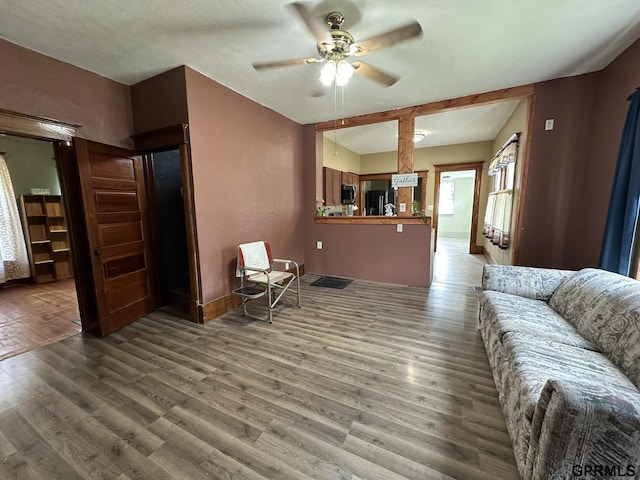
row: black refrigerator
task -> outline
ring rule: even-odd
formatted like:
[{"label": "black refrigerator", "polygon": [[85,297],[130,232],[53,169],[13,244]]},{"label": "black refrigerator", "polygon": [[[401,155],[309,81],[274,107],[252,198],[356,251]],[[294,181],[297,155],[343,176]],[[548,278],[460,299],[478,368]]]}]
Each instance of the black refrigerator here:
[{"label": "black refrigerator", "polygon": [[385,214],[384,209],[384,205],[390,203],[395,205],[396,199],[396,191],[392,189],[388,190],[372,190],[365,193],[365,210],[367,216],[382,216]]}]

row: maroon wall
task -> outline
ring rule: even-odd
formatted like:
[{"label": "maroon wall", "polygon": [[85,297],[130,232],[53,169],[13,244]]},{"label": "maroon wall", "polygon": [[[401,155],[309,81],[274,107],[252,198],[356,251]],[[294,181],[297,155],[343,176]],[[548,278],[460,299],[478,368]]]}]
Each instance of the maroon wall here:
[{"label": "maroon wall", "polygon": [[375,225],[318,224],[314,230],[313,242],[323,241],[323,249],[314,251],[314,273],[421,287],[428,287],[431,282],[431,225],[403,224],[403,232],[397,233],[395,224]]},{"label": "maroon wall", "polygon": [[[598,82],[598,74],[590,74],[545,82],[535,85],[535,111],[531,150],[518,263],[533,266],[568,268],[567,248],[571,240],[570,235],[572,224],[577,218],[575,198],[579,189],[577,172],[588,153]],[[546,119],[554,119],[554,129],[549,131],[544,130]]]},{"label": "maroon wall", "polygon": [[[529,173],[522,225],[523,229],[518,264],[548,267],[576,269],[598,265],[600,248],[622,127],[628,106],[627,98],[640,84],[640,39],[603,70],[597,73],[543,82],[535,85],[535,111]],[[555,119],[554,131],[544,131],[544,122],[551,117]]]},{"label": "maroon wall", "polygon": [[604,229],[621,136],[629,104],[628,98],[640,85],[640,39],[629,48],[601,72],[598,96],[596,98],[592,136],[589,151],[579,172],[582,190],[580,194],[580,223],[575,233],[573,266],[598,265]]},{"label": "maroon wall", "polygon": [[271,240],[275,256],[304,262],[302,163],[302,126],[186,67],[186,88],[189,117],[196,217],[204,304],[228,294],[236,283],[234,273],[238,244],[258,240]]},{"label": "maroon wall", "polygon": [[180,66],[164,73],[143,81],[131,87],[131,97],[133,112],[133,120],[136,133],[142,133],[182,123],[188,123],[185,66]]},{"label": "maroon wall", "polygon": [[132,143],[129,137],[133,132],[133,123],[129,87],[87,71],[5,41],[0,39],[0,64],[2,68],[0,95],[0,108],[25,114],[49,118],[72,124],[81,125],[76,134],[84,138],[104,143],[127,147],[131,147]]}]

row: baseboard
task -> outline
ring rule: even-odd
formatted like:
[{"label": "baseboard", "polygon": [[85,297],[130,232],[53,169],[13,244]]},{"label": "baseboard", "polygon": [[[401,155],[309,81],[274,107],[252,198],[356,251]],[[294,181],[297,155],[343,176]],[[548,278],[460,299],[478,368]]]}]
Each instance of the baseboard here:
[{"label": "baseboard", "polygon": [[483,254],[488,264],[490,264],[497,265],[497,261],[492,257],[489,251],[485,249]]},{"label": "baseboard", "polygon": [[[200,323],[204,323],[215,319],[240,306],[242,301],[241,297],[234,295],[230,293],[230,294],[199,306],[198,318]],[[304,263],[299,266],[299,272],[300,276],[305,274]],[[296,273],[294,268],[286,270],[292,273]]]},{"label": "baseboard", "polygon": [[240,306],[242,299],[235,295],[230,294],[200,306],[199,316],[201,323],[207,322],[216,318]]},{"label": "baseboard", "polygon": [[485,251],[484,246],[478,245],[472,245],[471,252],[469,253],[473,254],[477,254],[484,255],[485,253]]}]

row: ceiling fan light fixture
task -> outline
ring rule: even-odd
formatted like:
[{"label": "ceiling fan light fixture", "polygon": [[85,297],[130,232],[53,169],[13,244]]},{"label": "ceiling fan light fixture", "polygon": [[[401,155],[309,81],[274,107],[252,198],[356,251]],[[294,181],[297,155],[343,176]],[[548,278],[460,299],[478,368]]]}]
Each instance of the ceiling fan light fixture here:
[{"label": "ceiling fan light fixture", "polygon": [[320,81],[322,83],[326,86],[330,86],[336,76],[337,70],[337,63],[333,60],[328,60],[321,70]]},{"label": "ceiling fan light fixture", "polygon": [[354,67],[349,63],[345,60],[341,60],[337,63],[335,76],[336,78],[336,84],[339,86],[343,86],[347,84],[352,76],[354,72]]},{"label": "ceiling fan light fixture", "polygon": [[332,59],[327,61],[321,71],[320,80],[325,86],[331,86],[335,79],[335,81],[337,86],[345,86],[349,81],[353,74],[354,68],[350,63],[343,59],[337,61]]}]

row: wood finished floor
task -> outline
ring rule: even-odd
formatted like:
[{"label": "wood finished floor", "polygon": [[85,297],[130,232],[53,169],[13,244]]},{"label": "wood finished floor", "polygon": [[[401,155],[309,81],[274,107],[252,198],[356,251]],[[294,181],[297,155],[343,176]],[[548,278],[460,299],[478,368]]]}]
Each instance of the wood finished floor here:
[{"label": "wood finished floor", "polygon": [[[236,310],[202,327],[158,311],[103,339],[77,335],[0,362],[0,478],[85,479],[309,479],[514,479],[518,476],[487,359],[476,326],[478,292],[468,285],[435,281],[431,289],[397,287],[356,280],[342,291],[308,286],[317,276],[303,276],[303,309],[285,308],[278,312],[272,325],[245,319]],[[471,276],[477,274],[476,258],[465,267]]]},{"label": "wood finished floor", "polygon": [[23,284],[16,284],[0,288],[0,360],[7,358],[68,337],[77,334],[81,331],[74,279],[70,278],[53,282],[38,284],[27,283]]}]

